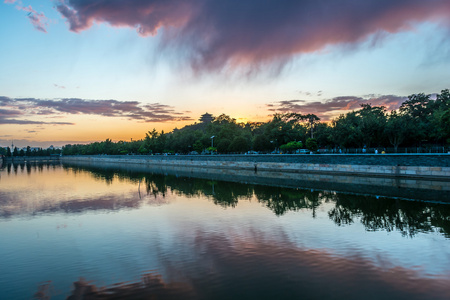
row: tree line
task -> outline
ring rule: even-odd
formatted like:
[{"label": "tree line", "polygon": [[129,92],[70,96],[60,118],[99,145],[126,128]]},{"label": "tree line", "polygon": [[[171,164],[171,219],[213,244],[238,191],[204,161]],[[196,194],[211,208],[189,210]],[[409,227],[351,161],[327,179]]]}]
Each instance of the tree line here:
[{"label": "tree line", "polygon": [[321,122],[319,117],[313,114],[287,113],[275,113],[270,121],[239,123],[233,118],[225,114],[215,117],[206,113],[195,123],[168,133],[153,130],[146,133],[143,139],[129,142],[125,141],[114,142],[109,139],[88,144],[70,144],[63,147],[62,151],[63,155],[83,155],[106,154],[110,155],[129,154],[150,154],[175,153],[179,154],[198,153],[245,153],[249,151],[255,151],[263,153],[293,153],[302,147],[315,152],[318,148],[331,149],[368,148],[394,148],[396,152],[399,147],[425,147],[433,145],[444,146],[450,144],[450,92],[446,88],[434,97],[422,93],[410,95],[401,105],[399,109],[388,112],[385,106],[374,106],[370,104],[362,104],[360,109],[341,115],[330,122]]},{"label": "tree line", "polygon": [[19,147],[14,147],[12,151],[11,152],[11,147],[1,148],[0,149],[0,155],[2,155],[7,157],[16,156],[14,157],[21,156],[25,156],[29,157],[34,156],[47,156],[61,154],[62,150],[61,149],[53,148],[49,148],[45,149],[41,148],[32,148],[28,145],[25,150],[24,148],[21,149],[17,148]]}]

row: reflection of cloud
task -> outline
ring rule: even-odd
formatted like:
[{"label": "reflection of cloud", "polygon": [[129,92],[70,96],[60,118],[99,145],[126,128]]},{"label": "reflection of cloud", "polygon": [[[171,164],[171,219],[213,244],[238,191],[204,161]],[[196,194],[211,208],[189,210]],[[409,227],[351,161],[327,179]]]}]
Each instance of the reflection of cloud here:
[{"label": "reflection of cloud", "polygon": [[[160,275],[152,273],[146,273],[142,275],[141,281],[132,283],[128,282],[122,282],[114,284],[113,286],[99,287],[92,283],[81,279],[73,283],[73,289],[70,296],[66,298],[69,300],[82,299],[89,299],[93,300],[98,299],[196,299],[192,289],[189,285],[180,283],[165,283]],[[51,281],[47,281],[38,286],[38,290],[34,296],[37,299],[50,299],[54,288]]]},{"label": "reflection of cloud", "polygon": [[150,104],[143,104],[137,101],[99,100],[90,100],[75,98],[51,99],[25,98],[10,98],[2,96],[0,99],[0,103],[3,107],[0,111],[0,124],[73,124],[64,122],[48,122],[12,119],[6,117],[19,117],[39,115],[43,116],[57,114],[78,114],[99,115],[109,117],[125,117],[131,119],[152,122],[184,121],[193,119],[174,110],[171,106],[158,103]]},{"label": "reflection of cloud", "polygon": [[[12,216],[27,215],[39,215],[47,213],[78,213],[86,211],[105,210],[112,211],[127,208],[139,208],[142,202],[138,195],[120,195],[120,197],[116,195],[103,195],[97,198],[91,198],[85,197],[81,199],[75,199],[56,201],[50,201],[50,199],[41,199],[42,201],[36,201],[30,211],[30,199],[22,201],[16,195],[6,192],[0,191],[0,218],[8,218]],[[25,195],[23,199],[27,199]]]},{"label": "reflection of cloud", "polygon": [[[0,218],[8,218],[12,216],[23,215],[37,215],[49,213],[79,213],[87,211],[94,211],[99,210],[114,211],[129,208],[138,208],[145,203],[156,205],[166,204],[168,201],[161,197],[155,198],[149,197],[135,193],[115,195],[117,194],[104,195],[97,197],[84,197],[79,199],[75,199],[56,201],[50,201],[50,199],[42,199],[42,201],[35,202],[30,211],[30,203],[29,199],[24,201],[18,200],[18,196],[9,193],[0,191]],[[24,195],[23,199],[27,199]]]},{"label": "reflection of cloud", "polygon": [[[56,199],[53,198],[59,193],[54,188],[60,189],[60,187],[50,185],[46,187],[45,194],[31,184],[26,190],[11,189],[7,190],[0,190],[0,219],[15,216],[32,216],[50,213],[77,213],[100,210],[113,211],[129,208],[139,208],[142,204],[158,205],[167,204],[169,200],[165,199],[164,197],[142,194],[136,190],[125,192],[122,191],[118,194],[111,192],[107,192],[101,195],[80,195],[76,193],[62,194]],[[40,173],[44,165],[20,164],[7,164],[3,166],[7,172],[1,176],[7,176],[13,173],[15,177],[19,173]],[[74,170],[77,173],[85,173],[104,183],[111,184],[114,178],[114,173],[109,177],[102,177],[103,174],[88,173],[84,171]],[[31,188],[36,191],[31,198],[30,194]],[[62,178],[60,173],[57,174]]]},{"label": "reflection of cloud", "polygon": [[[328,251],[304,249],[292,244],[286,237],[281,236],[279,240],[270,239],[257,232],[253,232],[250,237],[241,238],[227,234],[209,234],[197,231],[192,240],[185,236],[181,237],[184,250],[189,252],[189,259],[164,254],[159,257],[170,278],[174,278],[176,283],[164,282],[161,276],[154,273],[143,274],[141,281],[133,283],[123,282],[100,288],[83,280],[74,282],[74,289],[69,299],[77,299],[87,297],[91,299],[117,298],[148,299],[165,299],[170,295],[169,299],[193,299],[362,299],[448,299],[450,295],[450,279],[443,277],[421,277],[416,271],[394,266],[396,262],[387,262],[387,266],[378,266],[364,256],[356,254],[345,257],[337,256]],[[48,282],[40,287],[38,292],[42,293],[50,289]]]},{"label": "reflection of cloud", "polygon": [[305,114],[316,114],[323,120],[329,120],[329,115],[338,115],[341,111],[354,110],[361,108],[361,104],[370,104],[373,106],[384,106],[389,110],[399,109],[400,105],[408,98],[394,95],[368,95],[367,97],[345,96],[337,97],[323,101],[290,100],[283,100],[271,104],[267,104],[268,110],[274,112],[279,112],[283,113],[290,112],[295,112]]},{"label": "reflection of cloud", "polygon": [[[375,299],[447,299],[450,295],[450,278],[436,276],[431,278],[421,277],[416,271],[394,266],[396,262],[391,262],[391,267],[379,267],[363,255],[356,253],[352,256],[344,257],[334,256],[332,252],[300,248],[281,235],[277,241],[269,238],[256,230],[244,238],[227,234],[207,234],[199,231],[195,237],[194,254],[197,259],[172,270],[191,280],[193,286],[200,287],[206,282],[210,283],[206,298],[211,295],[220,295],[225,299],[233,299],[236,294],[246,293],[256,299],[271,298],[267,295],[276,295],[278,299],[326,299],[331,297],[338,299],[363,299],[370,295]],[[317,288],[325,284],[327,288]],[[168,265],[173,266],[169,260]],[[201,295],[202,291],[196,291]]]},{"label": "reflection of cloud", "polygon": [[354,44],[372,38],[378,41],[387,35],[414,29],[414,23],[426,21],[438,22],[447,20],[450,14],[450,3],[446,0],[409,0],[389,1],[369,0],[356,2],[352,0],[331,0],[325,1],[291,0],[286,1],[232,0],[225,1],[207,0],[161,0],[107,1],[63,0],[57,4],[57,9],[67,20],[72,31],[77,32],[88,29],[95,23],[106,23],[114,26],[134,28],[142,36],[162,34],[164,46],[170,46],[184,53],[189,53],[191,64],[197,70],[215,70],[227,67],[258,67],[262,65],[274,63],[281,66],[294,55],[322,50],[331,45],[343,45]]}]

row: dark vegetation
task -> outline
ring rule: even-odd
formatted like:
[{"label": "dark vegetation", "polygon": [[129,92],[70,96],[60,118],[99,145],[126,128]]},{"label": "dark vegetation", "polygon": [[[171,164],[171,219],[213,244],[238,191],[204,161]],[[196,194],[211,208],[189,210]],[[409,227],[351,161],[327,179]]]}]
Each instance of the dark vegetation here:
[{"label": "dark vegetation", "polygon": [[52,147],[47,149],[39,148],[32,148],[29,146],[27,146],[26,149],[20,149],[16,147],[15,146],[13,151],[12,152],[10,147],[4,148],[0,148],[0,156],[3,155],[7,157],[16,156],[25,156],[29,157],[36,156],[45,156],[58,155],[61,153],[61,149],[54,148]]}]

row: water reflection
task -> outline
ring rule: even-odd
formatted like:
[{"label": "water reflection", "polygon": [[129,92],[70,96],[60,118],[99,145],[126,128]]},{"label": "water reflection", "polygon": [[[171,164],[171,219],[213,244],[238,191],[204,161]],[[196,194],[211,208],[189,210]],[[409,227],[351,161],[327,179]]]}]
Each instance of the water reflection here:
[{"label": "water reflection", "polygon": [[[437,231],[450,238],[450,205],[378,197],[297,188],[297,189],[203,179],[193,177],[189,178],[166,174],[138,172],[118,168],[114,169],[89,166],[73,166],[63,165],[62,169],[67,173],[72,173],[79,180],[85,176],[93,178],[98,182],[104,182],[111,189],[114,181],[136,184],[134,188],[125,193],[103,193],[96,197],[92,195],[84,196],[76,194],[51,201],[44,199],[30,206],[29,198],[21,199],[16,194],[0,191],[0,218],[7,218],[15,215],[28,214],[33,216],[45,213],[59,212],[70,213],[77,213],[94,210],[117,210],[129,208],[138,208],[144,203],[151,203],[159,205],[169,202],[165,197],[169,192],[191,198],[201,196],[207,197],[215,204],[224,207],[236,207],[240,201],[251,201],[255,199],[280,217],[290,211],[309,210],[314,218],[317,209],[327,203],[333,203],[332,207],[328,212],[329,218],[339,226],[349,225],[358,222],[364,225],[366,230],[373,231],[377,230],[398,231],[403,235],[412,237],[421,232],[433,232]],[[44,168],[48,170],[59,170],[61,165],[54,164],[23,164],[15,165],[7,164],[6,169],[8,174],[21,172],[29,175],[33,172],[42,172]]]},{"label": "water reflection", "polygon": [[[143,274],[140,281],[134,282],[117,283],[110,286],[98,286],[94,283],[81,279],[73,283],[73,288],[71,294],[65,299],[70,300],[75,300],[86,299],[90,300],[103,299],[198,299],[190,286],[184,283],[165,283],[161,275],[151,272]],[[38,286],[38,290],[34,295],[34,299],[44,300],[51,299],[55,294],[55,290],[51,282],[46,282]]]},{"label": "water reflection", "polygon": [[427,232],[438,231],[448,237],[450,237],[450,205],[427,204],[422,202],[403,201],[392,199],[373,199],[369,197],[350,195],[336,195],[335,200],[336,200],[335,207],[328,213],[330,217],[336,224],[341,225],[352,224],[356,218],[363,224],[367,230],[382,230],[391,231],[398,230],[404,235],[413,236],[419,232]]},{"label": "water reflection", "polygon": [[[400,199],[334,191],[324,184],[323,189],[279,186],[279,182],[268,185],[254,183],[266,180],[249,174],[233,173],[234,180],[223,181],[218,174],[200,175],[187,171],[137,169],[126,166],[26,165],[6,165],[0,172],[0,266],[0,299],[28,299],[33,296],[38,299],[253,299],[316,298],[355,299],[446,299],[450,298],[449,205],[429,202],[405,201]],[[292,184],[289,178],[284,184]]]},{"label": "water reflection", "polygon": [[115,174],[121,178],[127,178],[136,182],[142,177],[145,183],[147,194],[160,195],[164,197],[169,189],[175,192],[189,197],[204,195],[211,199],[214,204],[226,207],[235,207],[240,200],[250,200],[254,197],[277,215],[281,216],[289,211],[297,211],[303,209],[310,210],[314,218],[316,209],[325,203],[334,203],[334,207],[328,213],[329,217],[338,225],[349,225],[357,221],[361,222],[369,230],[400,231],[403,235],[412,237],[419,232],[431,232],[438,231],[450,238],[450,205],[411,201],[381,197],[376,197],[364,195],[358,195],[306,189],[296,189],[259,185],[246,184],[237,182],[215,181],[196,178],[190,178],[154,173],[136,173],[118,168],[113,171],[107,168],[84,167],[74,166],[68,167],[64,168],[87,170],[93,174],[95,178],[107,181]]},{"label": "water reflection", "polygon": [[49,164],[35,163],[23,164],[6,164],[0,174],[0,219],[7,219],[15,216],[30,217],[54,213],[81,213],[91,211],[114,211],[124,209],[138,208],[144,204],[162,205],[168,203],[158,190],[151,196],[138,193],[134,186],[130,188],[129,183],[137,180],[127,177],[118,176],[113,172],[105,173],[91,172],[77,168],[65,169],[58,163]]},{"label": "water reflection", "polygon": [[[190,245],[190,239],[181,237],[183,245],[187,245],[193,252],[193,259],[177,261],[178,257],[169,256],[161,259],[170,279],[166,281],[156,272],[147,272],[143,274],[140,281],[132,282],[121,282],[108,286],[99,286],[94,283],[81,279],[73,283],[71,294],[67,299],[409,299],[448,299],[450,295],[450,279],[444,276],[424,277],[414,270],[396,266],[379,267],[361,253],[357,253],[349,257],[340,257],[324,250],[311,250],[298,248],[285,237],[280,240],[269,240],[260,232],[254,231],[252,236],[240,240],[223,234],[213,234],[200,231],[195,233],[194,245]],[[52,284],[48,282],[39,287],[38,293],[42,298],[51,296]]]}]

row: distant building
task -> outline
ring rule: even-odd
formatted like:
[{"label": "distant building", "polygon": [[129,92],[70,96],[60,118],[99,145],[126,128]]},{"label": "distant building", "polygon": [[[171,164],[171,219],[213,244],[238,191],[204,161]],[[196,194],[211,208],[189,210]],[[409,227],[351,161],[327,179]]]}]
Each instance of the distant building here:
[{"label": "distant building", "polygon": [[202,115],[199,119],[200,122],[203,123],[211,123],[214,119],[213,115],[210,114],[206,112],[206,113]]}]

